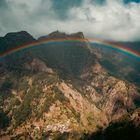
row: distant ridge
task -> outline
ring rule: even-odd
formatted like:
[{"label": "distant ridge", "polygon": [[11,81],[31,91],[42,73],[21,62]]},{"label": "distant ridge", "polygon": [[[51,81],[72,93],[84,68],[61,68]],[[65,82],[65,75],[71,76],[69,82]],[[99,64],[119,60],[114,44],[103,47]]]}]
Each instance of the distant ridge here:
[{"label": "distant ridge", "polygon": [[0,52],[7,51],[5,50],[11,49],[17,46],[23,45],[27,43],[35,42],[36,40],[34,37],[27,32],[25,31],[21,31],[19,32],[15,32],[7,33],[4,37],[0,37]]},{"label": "distant ridge", "polygon": [[81,39],[85,38],[83,32],[80,32],[69,34],[64,33],[64,32],[55,31],[51,33],[46,36],[39,37],[38,40],[46,39],[49,38],[47,39],[52,39],[59,38],[57,39],[61,38],[59,39],[64,38],[77,38]]}]

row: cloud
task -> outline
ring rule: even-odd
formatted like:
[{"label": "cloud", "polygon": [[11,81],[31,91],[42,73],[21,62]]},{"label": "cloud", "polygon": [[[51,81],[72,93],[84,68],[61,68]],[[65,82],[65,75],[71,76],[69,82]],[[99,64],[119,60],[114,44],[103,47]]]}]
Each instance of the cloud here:
[{"label": "cloud", "polygon": [[139,33],[140,35],[140,4],[132,3],[126,5],[120,0],[121,1],[111,0],[107,0],[105,5],[99,6],[101,5],[91,5],[91,1],[89,0],[90,1],[85,1],[81,7],[76,8],[72,8],[70,14],[74,22],[75,19],[75,23],[79,23],[75,26],[82,28],[88,35],[87,31],[89,31],[89,35],[92,36],[92,35],[98,38],[108,39],[115,40],[139,40],[140,38]]},{"label": "cloud", "polygon": [[53,9],[56,13],[58,17],[59,18],[65,20],[65,18],[67,18],[69,10],[72,8],[70,7],[76,7],[81,5],[82,1],[83,0],[60,0],[62,1],[58,0],[52,0],[52,7]]},{"label": "cloud", "polygon": [[134,2],[139,3],[140,1],[138,0],[123,0],[123,2],[127,4],[127,3]]},{"label": "cloud", "polygon": [[4,8],[8,5],[7,4],[5,0],[0,0],[0,8]]},{"label": "cloud", "polygon": [[86,36],[91,38],[95,38],[111,40],[126,41],[133,41],[140,40],[140,3],[133,2],[129,0],[129,2],[125,0],[78,0],[80,1],[74,0],[69,1],[67,0],[23,0],[2,0],[0,3],[1,7],[0,8],[0,18],[1,16],[0,25],[0,30],[3,35],[8,32],[15,31],[24,30],[28,31],[37,37],[41,35],[47,34],[55,30],[58,30],[70,33],[72,32],[83,31]]}]

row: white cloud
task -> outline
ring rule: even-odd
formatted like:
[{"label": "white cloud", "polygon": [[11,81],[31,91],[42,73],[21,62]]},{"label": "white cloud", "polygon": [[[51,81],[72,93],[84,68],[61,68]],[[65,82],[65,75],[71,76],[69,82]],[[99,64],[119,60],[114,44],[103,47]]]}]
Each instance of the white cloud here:
[{"label": "white cloud", "polygon": [[[120,0],[107,0],[105,4],[101,5],[91,2],[91,0],[83,0],[83,3],[78,7],[71,7],[68,12],[68,17],[64,20],[58,18],[57,15],[52,7],[52,1],[50,0],[12,0],[6,0],[9,9],[1,12],[0,15],[2,17],[0,23],[0,28],[3,33],[11,31],[26,30],[30,32],[37,37],[41,35],[47,34],[57,29],[63,31],[70,33],[72,32],[83,31],[86,36],[92,38],[96,38],[112,40],[125,41],[129,41],[140,40],[140,3],[133,3],[125,4]],[[9,23],[5,22],[9,20]]]},{"label": "white cloud", "polygon": [[72,8],[70,13],[72,17],[72,19],[74,19],[77,24],[77,29],[78,27],[84,30],[88,34],[92,37],[92,35],[98,38],[108,39],[117,40],[131,40],[140,39],[140,4],[132,3],[131,3],[128,5],[123,4],[121,1],[111,0],[107,0],[107,3],[104,5],[91,5],[90,2],[84,2],[82,6],[77,8]]}]

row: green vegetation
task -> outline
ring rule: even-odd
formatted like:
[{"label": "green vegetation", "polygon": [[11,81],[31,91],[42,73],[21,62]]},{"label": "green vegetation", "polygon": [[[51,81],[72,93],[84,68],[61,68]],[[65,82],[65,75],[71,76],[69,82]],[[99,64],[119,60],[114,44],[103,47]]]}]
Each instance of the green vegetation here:
[{"label": "green vegetation", "polygon": [[129,116],[130,115],[127,115],[122,118],[114,122],[111,122],[107,128],[103,130],[100,130],[95,133],[94,133],[91,135],[87,135],[87,140],[93,140],[91,139],[98,140],[134,140],[132,139],[137,140],[140,138],[140,126],[136,126],[131,120]]},{"label": "green vegetation", "polygon": [[47,96],[42,109],[42,114],[44,112],[48,112],[50,107],[54,102],[55,100],[54,101],[53,97],[49,96],[48,97]]},{"label": "green vegetation", "polygon": [[11,90],[11,89],[22,90],[26,90],[28,88],[28,84],[27,77],[23,75],[21,76],[16,75],[12,74],[10,76],[11,78],[10,79],[6,79],[0,87],[0,91],[6,92],[7,90],[7,92]]},{"label": "green vegetation", "polygon": [[2,99],[5,99],[9,97],[10,95],[11,97],[10,91],[13,85],[11,81],[6,80],[6,82],[5,80],[1,86],[0,84],[0,93],[1,91],[0,95]]},{"label": "green vegetation", "polygon": [[[135,100],[134,98],[134,102],[137,107],[139,107],[140,105],[140,98],[136,98]],[[140,91],[139,92],[140,94]]]},{"label": "green vegetation", "polygon": [[28,92],[30,100],[32,100],[36,98],[37,100],[39,98],[42,92],[42,89],[33,87],[29,92],[29,94]]},{"label": "green vegetation", "polygon": [[73,132],[68,133],[70,132],[58,133],[53,134],[53,140],[92,140],[94,139],[89,139],[89,135],[86,133],[82,132],[78,132],[72,131]]},{"label": "green vegetation", "polygon": [[52,139],[55,140],[67,140],[69,137],[69,133],[65,132],[64,133],[60,134],[62,133],[55,134],[54,138]]},{"label": "green vegetation", "polygon": [[[62,42],[56,45],[57,44],[49,44],[49,46],[45,45],[43,46],[41,50],[40,49],[36,49],[36,54],[40,56],[40,58],[41,58],[46,61],[49,66],[56,69],[60,72],[62,76],[66,77],[69,75],[73,75],[77,76],[81,74],[82,70],[86,67],[87,67],[91,64],[93,64],[93,58],[96,56],[91,55],[91,53],[86,43],[78,42],[78,43],[74,41],[73,42],[65,43],[67,42]],[[59,49],[56,48],[60,47],[59,48]]]},{"label": "green vegetation", "polygon": [[11,89],[12,85],[12,83],[11,82],[7,80],[8,81],[5,81],[2,85],[0,89],[2,91],[9,91]]},{"label": "green vegetation", "polygon": [[94,120],[94,115],[91,113],[89,113],[87,118],[89,126],[90,124],[91,126]]},{"label": "green vegetation", "polygon": [[[24,99],[23,103],[21,105],[18,109],[14,110],[14,117],[16,121],[16,126],[20,125],[21,124],[31,115],[31,111],[34,110],[35,107],[32,106],[32,102],[34,99],[38,99],[40,97],[41,93],[42,92],[40,88],[36,87],[33,87],[33,88],[29,90],[30,91],[23,96],[25,96]],[[16,104],[18,104],[18,101],[15,101]]]},{"label": "green vegetation", "polygon": [[57,88],[59,87],[54,86],[52,89],[52,93],[49,93],[46,97],[42,110],[42,114],[44,112],[48,112],[50,107],[55,101],[59,100],[61,102],[68,102],[69,100],[64,96],[63,92],[62,92]]},{"label": "green vegetation", "polygon": [[77,111],[73,108],[71,108],[71,110],[76,119],[79,124],[80,122],[80,113],[79,112],[75,112]]},{"label": "green vegetation", "polygon": [[16,122],[15,126],[19,126],[21,124],[28,118],[31,113],[31,108],[30,103],[32,99],[30,96],[31,95],[26,95],[24,100],[22,104],[19,108],[14,110],[13,114]]},{"label": "green vegetation", "polygon": [[1,109],[0,110],[0,129],[2,129],[6,128],[9,124],[10,123],[10,119],[5,112]]},{"label": "green vegetation", "polygon": [[86,93],[82,90],[86,83],[84,80],[80,79],[73,79],[72,83],[71,83],[76,90],[82,94]]},{"label": "green vegetation", "polygon": [[54,86],[52,90],[54,91],[55,95],[54,99],[55,97],[55,99],[60,101],[61,102],[68,102],[69,101],[68,98],[66,98],[64,94],[60,89],[59,91],[58,87]]},{"label": "green vegetation", "polygon": [[43,73],[37,73],[33,78],[33,86],[40,84],[40,83],[49,85],[54,84],[58,82],[57,75],[49,75],[45,73],[41,72]]},{"label": "green vegetation", "polygon": [[0,106],[4,105],[3,104],[3,98],[4,97],[0,96]]},{"label": "green vegetation", "polygon": [[16,86],[18,87],[16,89],[22,90],[26,90],[28,87],[28,82],[26,78],[27,77],[25,77],[21,78],[21,79],[16,82],[18,82]]}]

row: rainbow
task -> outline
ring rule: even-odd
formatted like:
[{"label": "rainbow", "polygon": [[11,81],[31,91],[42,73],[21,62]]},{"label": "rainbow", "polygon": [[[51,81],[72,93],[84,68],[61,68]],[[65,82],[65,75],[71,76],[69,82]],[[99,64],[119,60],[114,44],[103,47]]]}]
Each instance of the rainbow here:
[{"label": "rainbow", "polygon": [[107,48],[113,49],[124,53],[133,57],[140,59],[140,53],[133,50],[125,46],[118,45],[114,43],[107,42],[107,41],[92,39],[71,38],[68,38],[64,39],[43,39],[40,41],[38,41],[30,43],[15,47],[4,52],[0,52],[0,58],[3,57],[4,57],[11,54],[25,49],[35,47],[39,47],[39,45],[44,45],[45,43],[45,45],[50,43],[50,44],[52,43],[71,42],[75,41],[73,42],[89,42],[94,44],[103,45]]},{"label": "rainbow", "polygon": [[109,48],[117,51],[123,52],[123,53],[136,58],[140,59],[140,52],[137,52],[135,51],[131,48],[129,48],[125,46],[114,43],[109,42],[102,40],[94,40],[94,42],[92,38],[90,41],[90,42],[94,44],[104,45],[105,48]]}]

